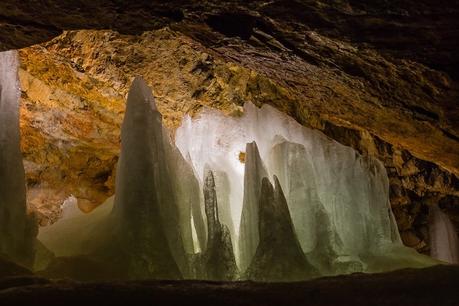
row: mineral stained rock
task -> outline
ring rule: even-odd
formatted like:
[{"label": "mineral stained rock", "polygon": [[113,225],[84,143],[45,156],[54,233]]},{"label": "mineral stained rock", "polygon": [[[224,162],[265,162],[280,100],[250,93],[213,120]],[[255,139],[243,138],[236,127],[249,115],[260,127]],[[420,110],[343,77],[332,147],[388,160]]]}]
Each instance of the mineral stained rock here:
[{"label": "mineral stained rock", "polygon": [[317,272],[313,266],[308,262],[297,238],[286,200],[279,182],[276,176],[274,176],[275,187],[272,185],[268,178],[264,177],[261,184],[261,190],[257,207],[259,211],[258,217],[259,235],[259,243],[257,247],[256,252],[246,273],[249,279],[260,281],[298,281],[317,276]]},{"label": "mineral stained rock", "polygon": [[36,222],[33,216],[27,213],[25,177],[22,156],[20,149],[19,116],[19,104],[20,90],[17,72],[18,66],[17,52],[13,51],[0,52],[0,254],[6,255],[11,260],[31,268],[34,259],[35,239],[37,232]]}]

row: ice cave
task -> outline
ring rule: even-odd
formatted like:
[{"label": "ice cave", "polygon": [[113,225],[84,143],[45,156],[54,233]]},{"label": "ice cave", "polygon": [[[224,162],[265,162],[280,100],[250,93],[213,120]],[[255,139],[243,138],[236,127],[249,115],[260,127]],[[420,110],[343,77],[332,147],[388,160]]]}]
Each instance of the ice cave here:
[{"label": "ice cave", "polygon": [[[29,256],[36,259],[35,266],[43,268],[43,262],[53,262],[45,256],[87,256],[112,270],[111,274],[132,279],[144,278],[285,281],[310,279],[314,277],[362,272],[380,272],[409,267],[427,267],[438,262],[402,245],[389,202],[387,172],[378,160],[361,155],[353,149],[330,139],[322,133],[302,126],[293,119],[267,105],[259,108],[248,102],[239,117],[230,117],[211,109],[204,110],[195,118],[185,117],[175,136],[175,143],[164,125],[150,88],[140,76],[134,80],[129,91],[121,135],[121,157],[118,163],[115,197],[85,215],[78,207],[76,199],[71,197],[63,203],[63,216],[58,222],[41,228],[36,241],[48,252],[34,255],[32,226],[26,217],[24,192],[18,193],[15,186],[7,186],[17,181],[17,187],[24,183],[18,146],[18,103],[17,58],[14,52],[2,53],[2,114],[11,129],[2,135],[4,165],[15,166],[14,170],[2,169],[4,206],[2,216],[15,234],[2,239],[4,253],[23,259]],[[440,221],[436,221],[436,231],[441,231]],[[449,260],[440,256],[438,260]]]},{"label": "ice cave", "polygon": [[47,1],[50,13],[65,11],[62,18],[43,16],[43,7],[29,16],[29,8],[7,0],[0,8],[0,306],[21,303],[42,305],[131,304],[180,305],[200,302],[204,305],[411,305],[457,305],[459,298],[459,205],[457,100],[459,96],[455,55],[457,5],[449,13],[435,5],[435,19],[428,0],[420,11],[412,5],[340,2],[277,1],[246,3],[172,1],[163,5],[114,1],[70,4]]}]

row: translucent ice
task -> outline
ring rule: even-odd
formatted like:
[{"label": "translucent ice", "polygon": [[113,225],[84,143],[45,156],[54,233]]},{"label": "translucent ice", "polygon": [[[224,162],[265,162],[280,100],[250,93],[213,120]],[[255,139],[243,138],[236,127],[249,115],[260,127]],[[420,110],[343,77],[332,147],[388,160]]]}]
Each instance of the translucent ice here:
[{"label": "translucent ice", "polygon": [[237,269],[230,234],[228,227],[220,222],[218,200],[214,176],[211,170],[208,170],[205,177],[204,188],[204,198],[208,232],[207,246],[203,256],[205,273],[204,274],[206,279],[215,280],[231,280],[235,278],[237,274]]},{"label": "translucent ice", "polygon": [[[121,151],[116,180],[116,192],[113,207],[108,203],[88,214],[75,216],[62,220],[48,228],[43,228],[40,235],[44,245],[59,256],[73,256],[86,255],[118,270],[127,278],[181,278],[189,274],[187,252],[194,252],[196,240],[201,245],[203,238],[203,219],[200,208],[199,184],[191,167],[172,144],[166,130],[163,128],[161,114],[157,111],[151,91],[142,79],[136,77],[130,89],[121,134]],[[194,218],[194,227],[198,232],[199,239],[193,239],[192,214]]]},{"label": "translucent ice", "polygon": [[454,264],[459,264],[459,238],[455,229],[448,216],[440,210],[438,206],[432,206],[430,213],[430,229],[431,251],[431,256],[441,261]]},{"label": "translucent ice", "polygon": [[56,223],[40,228],[38,238],[47,248],[53,252],[55,256],[71,256],[88,255],[94,250],[88,247],[88,243],[103,221],[107,219],[113,207],[113,197],[109,198],[101,205],[96,208],[88,214],[83,213],[78,207],[76,198],[71,197],[62,204],[63,216]]},{"label": "translucent ice", "polygon": [[256,252],[247,271],[247,278],[260,281],[292,281],[303,280],[317,275],[315,268],[309,263],[298,241],[286,201],[282,189],[276,176],[274,176],[274,187],[265,176],[262,180],[260,194],[257,204],[258,211],[259,243],[256,248]]},{"label": "translucent ice", "polygon": [[19,83],[17,74],[18,64],[17,54],[14,50],[13,51],[0,52],[0,254],[3,254],[24,265],[29,266],[33,264],[35,238],[36,234],[36,228],[35,221],[32,217],[27,215],[25,177],[20,146],[19,117],[19,100],[20,94]]},{"label": "translucent ice", "polygon": [[240,225],[239,248],[240,256],[239,264],[241,271],[245,271],[250,264],[259,244],[259,206],[262,182],[263,178],[268,177],[268,174],[262,161],[259,154],[258,148],[255,142],[247,143],[246,147],[244,179],[244,189],[242,215],[241,218]]},{"label": "translucent ice", "polygon": [[[245,207],[256,206],[256,196],[249,196],[260,176],[253,167],[243,167],[240,156],[245,154],[248,164],[252,150],[244,148],[246,144],[255,141],[258,146],[260,164],[264,163],[268,176],[277,175],[283,189],[301,247],[308,259],[323,275],[361,271],[385,271],[403,267],[417,267],[431,265],[434,261],[403,246],[390,208],[388,193],[388,179],[383,164],[374,159],[362,156],[350,147],[344,146],[330,139],[320,132],[304,127],[291,118],[269,106],[264,105],[261,110],[248,102],[241,117],[226,117],[217,111],[205,109],[194,121],[187,116],[176,134],[176,145],[184,155],[189,155],[197,173],[201,173],[206,163],[227,173],[231,187],[230,201],[233,221],[236,226],[235,238],[240,242],[237,256],[242,273],[247,263],[245,245],[251,240],[256,241],[258,235],[255,214],[251,214],[251,221],[243,220]],[[250,178],[248,183],[244,178]]]}]

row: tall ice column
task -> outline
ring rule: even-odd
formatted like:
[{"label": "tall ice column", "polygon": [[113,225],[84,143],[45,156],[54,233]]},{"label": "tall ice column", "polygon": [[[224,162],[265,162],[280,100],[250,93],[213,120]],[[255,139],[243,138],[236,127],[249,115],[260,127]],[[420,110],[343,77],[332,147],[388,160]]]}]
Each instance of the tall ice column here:
[{"label": "tall ice column", "polygon": [[33,262],[35,237],[37,233],[37,228],[34,218],[27,213],[25,178],[22,156],[20,149],[19,114],[19,103],[20,91],[17,73],[18,65],[17,53],[14,51],[7,51],[5,52],[0,52],[0,255],[6,255],[10,259],[27,266],[31,266]]}]

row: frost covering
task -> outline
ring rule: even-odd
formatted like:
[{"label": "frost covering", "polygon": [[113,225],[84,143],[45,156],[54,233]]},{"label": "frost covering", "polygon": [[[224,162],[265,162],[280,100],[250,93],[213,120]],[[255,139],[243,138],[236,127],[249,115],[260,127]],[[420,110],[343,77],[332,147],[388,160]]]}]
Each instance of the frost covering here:
[{"label": "frost covering", "polygon": [[40,238],[46,246],[58,256],[88,256],[118,273],[123,278],[203,278],[215,280],[248,279],[268,281],[285,281],[305,279],[318,276],[362,271],[367,272],[384,271],[405,267],[423,267],[436,262],[402,245],[389,205],[387,173],[379,161],[363,157],[351,148],[331,140],[321,133],[304,127],[285,115],[268,106],[259,108],[247,103],[241,117],[227,117],[219,112],[205,109],[196,120],[186,116],[177,132],[175,146],[164,127],[150,90],[142,79],[136,77],[130,90],[122,130],[122,148],[118,166],[114,204],[107,203],[86,215],[69,216],[41,231]]},{"label": "frost covering", "polygon": [[19,103],[20,91],[17,73],[18,65],[17,53],[14,51],[8,51],[4,52],[0,52],[0,255],[5,255],[11,259],[27,266],[31,265],[33,261],[36,230],[36,226],[32,217],[27,215],[25,180],[25,176],[20,148],[19,115]]}]

